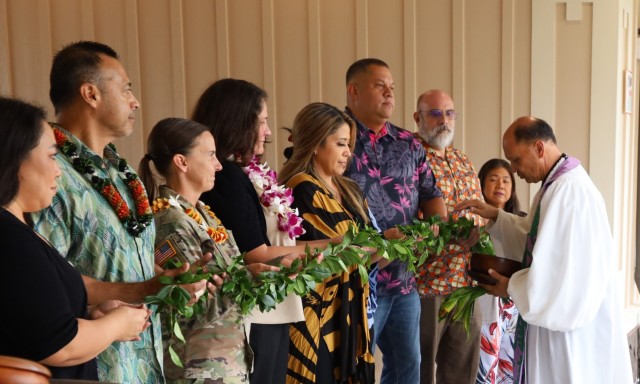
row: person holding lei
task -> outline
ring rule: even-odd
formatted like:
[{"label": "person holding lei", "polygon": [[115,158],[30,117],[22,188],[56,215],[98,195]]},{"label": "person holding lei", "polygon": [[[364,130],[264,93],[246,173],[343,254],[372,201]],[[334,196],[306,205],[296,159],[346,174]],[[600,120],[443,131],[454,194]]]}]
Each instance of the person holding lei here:
[{"label": "person holding lei", "polygon": [[[109,46],[94,41],[81,41],[67,45],[54,56],[50,76],[51,83],[50,96],[56,112],[56,123],[51,124],[59,152],[56,157],[62,173],[51,206],[31,215],[34,229],[43,237],[81,273],[87,290],[96,292],[95,302],[115,299],[131,303],[140,303],[147,296],[157,293],[162,287],[160,276],[175,276],[190,267],[156,273],[153,256],[155,232],[152,213],[145,190],[136,173],[118,153],[112,143],[116,139],[126,137],[133,132],[136,112],[140,105],[132,91],[131,82],[116,52]],[[150,328],[141,334],[138,341],[113,343],[97,357],[98,376],[101,381],[156,384],[164,382],[160,318],[152,314]],[[207,285],[206,279],[184,286],[194,299]]]},{"label": "person holding lei", "polygon": [[[271,134],[267,121],[266,92],[250,82],[230,78],[217,81],[207,88],[197,102],[192,119],[208,127],[214,136],[223,169],[217,173],[215,187],[201,196],[201,200],[212,208],[227,229],[233,231],[239,250],[245,254],[245,263],[268,262],[291,252],[303,252],[306,246],[321,248],[329,241],[313,242],[298,244],[295,239],[304,232],[296,210],[291,208],[292,196],[289,189],[277,185],[275,173],[257,160],[263,154],[266,138]],[[273,310],[265,313],[255,310],[251,314],[250,345],[254,353],[254,364],[251,383],[285,383],[289,345],[289,324],[304,320],[301,298],[292,293]]]},{"label": "person holding lei", "polygon": [[13,383],[40,382],[29,368],[18,369],[17,363],[12,367],[14,358],[28,359],[46,365],[53,379],[88,380],[99,380],[95,356],[117,341],[127,342],[138,339],[140,334],[150,325],[147,320],[151,312],[143,305],[132,305],[115,301],[98,302],[94,299],[101,294],[86,286],[80,273],[46,241],[33,230],[29,218],[29,212],[36,212],[49,206],[56,192],[57,179],[62,174],[56,159],[57,150],[53,132],[45,120],[45,113],[43,109],[16,99],[0,97],[0,135],[4,138],[0,143],[0,241],[3,245],[0,273],[0,289],[6,292],[3,298],[4,316],[0,316],[0,353],[3,357],[0,381]]},{"label": "person holding lei", "polygon": [[[361,228],[371,224],[367,204],[358,185],[342,175],[350,159],[355,139],[355,123],[345,113],[326,103],[312,103],[303,108],[297,115],[293,123],[291,156],[280,172],[280,180],[293,190],[294,204],[300,211],[306,233],[300,237],[306,240],[328,239],[346,234],[350,226]],[[306,321],[293,324],[290,331],[291,339],[287,383],[329,384],[338,383],[374,383],[374,361],[371,349],[371,339],[367,310],[370,288],[369,281],[363,281],[356,266],[350,266],[349,271],[335,274],[326,279],[302,299]]]},{"label": "person holding lei", "polygon": [[[210,207],[198,200],[199,196],[214,186],[216,172],[222,169],[216,155],[215,142],[207,127],[187,119],[168,118],[156,123],[147,140],[148,152],[140,162],[139,173],[153,201],[152,207],[156,226],[156,264],[165,268],[177,265],[175,260],[193,263],[201,258],[203,253],[210,252],[215,256],[204,266],[214,268],[219,257],[229,264],[232,257],[240,254],[232,234],[220,222]],[[252,359],[239,306],[217,290],[207,302],[205,313],[180,320],[186,344],[178,343],[172,345],[185,367],[179,367],[172,363],[168,349],[171,330],[168,326],[162,327],[165,351],[165,377],[168,382],[185,383],[222,380],[226,383],[247,383]],[[271,270],[276,271],[278,267],[257,263],[252,265],[254,273]],[[150,165],[152,161],[157,171],[165,180],[165,184],[158,186]],[[163,325],[169,325],[168,314],[163,312]],[[298,257],[294,254],[288,258]]]}]

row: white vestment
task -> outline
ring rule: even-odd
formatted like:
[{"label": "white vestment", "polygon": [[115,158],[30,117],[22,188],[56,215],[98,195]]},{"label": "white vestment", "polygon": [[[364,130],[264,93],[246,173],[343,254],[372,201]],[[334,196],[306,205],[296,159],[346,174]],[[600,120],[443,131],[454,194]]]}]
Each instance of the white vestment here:
[{"label": "white vestment", "polygon": [[502,243],[505,253],[511,258],[523,255],[527,236],[537,208],[540,203],[540,218],[531,266],[514,274],[509,281],[508,292],[524,320],[529,324],[526,342],[526,383],[531,384],[566,384],[570,383],[619,384],[632,383],[630,357],[622,315],[622,293],[615,278],[616,257],[603,198],[582,166],[578,165],[553,182],[540,199],[541,189],[535,197],[532,209],[526,218],[500,211],[496,222],[490,222],[487,228],[490,234]]}]

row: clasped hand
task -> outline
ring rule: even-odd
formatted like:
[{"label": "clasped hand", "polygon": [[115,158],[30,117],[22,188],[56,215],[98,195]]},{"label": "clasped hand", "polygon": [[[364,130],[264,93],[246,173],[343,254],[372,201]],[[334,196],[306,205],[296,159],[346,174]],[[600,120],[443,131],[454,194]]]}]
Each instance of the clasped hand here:
[{"label": "clasped hand", "polygon": [[151,324],[149,319],[153,312],[144,304],[132,304],[117,300],[108,300],[90,308],[88,317],[92,320],[97,320],[107,316],[117,316],[122,318],[121,324],[126,324],[122,330],[122,334],[117,341],[137,341],[141,339],[140,334],[148,328]]}]

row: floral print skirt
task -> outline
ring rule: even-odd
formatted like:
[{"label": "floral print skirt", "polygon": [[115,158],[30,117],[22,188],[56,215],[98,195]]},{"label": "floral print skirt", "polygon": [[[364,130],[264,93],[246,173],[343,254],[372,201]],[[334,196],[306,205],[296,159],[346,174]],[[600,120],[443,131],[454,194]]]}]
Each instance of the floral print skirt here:
[{"label": "floral print skirt", "polygon": [[486,294],[475,303],[481,307],[483,318],[483,323],[481,333],[480,363],[476,380],[476,384],[509,384],[514,382],[513,373],[513,365],[515,330],[519,312],[511,300],[505,301]]}]

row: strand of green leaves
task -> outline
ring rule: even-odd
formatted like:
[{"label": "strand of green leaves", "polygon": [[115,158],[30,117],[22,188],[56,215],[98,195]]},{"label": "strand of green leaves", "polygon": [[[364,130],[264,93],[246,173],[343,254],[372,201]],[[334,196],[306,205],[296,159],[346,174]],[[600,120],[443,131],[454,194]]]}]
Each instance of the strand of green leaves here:
[{"label": "strand of green leaves", "polygon": [[[376,249],[380,256],[390,261],[398,260],[407,264],[408,270],[415,272],[416,268],[425,263],[429,257],[440,253],[446,244],[455,239],[466,239],[474,227],[474,222],[463,217],[457,220],[442,221],[437,215],[424,221],[416,220],[410,224],[398,227],[404,238],[387,240],[375,229],[368,227],[358,230],[352,225],[343,236],[341,243],[330,243],[325,250],[305,248],[305,258],[294,261],[289,267],[279,266],[280,270],[276,272],[265,272],[254,278],[246,270],[242,255],[236,255],[228,264],[220,255],[214,255],[216,268],[205,271],[201,268],[194,272],[187,272],[175,278],[164,276],[160,278],[160,282],[166,285],[156,295],[147,297],[144,302],[158,305],[158,311],[168,311],[171,321],[170,328],[178,340],[185,342],[178,321],[180,317],[188,318],[205,312],[208,298],[206,293],[192,306],[187,305],[190,299],[190,294],[178,285],[191,283],[210,278],[214,274],[226,274],[225,281],[221,289],[221,293],[233,299],[239,306],[242,314],[246,315],[257,306],[262,312],[271,310],[287,296],[292,293],[303,296],[310,292],[316,285],[332,275],[343,272],[349,273],[352,267],[357,268],[363,282],[368,280],[368,269],[371,263],[371,252]],[[493,254],[492,245],[487,234],[481,231],[480,241],[474,246],[474,251]],[[169,349],[172,359],[178,366],[183,366],[170,344]],[[436,237],[433,228],[436,224],[440,234]],[[321,262],[317,262],[319,253],[322,257]]]},{"label": "strand of green leaves", "polygon": [[[343,236],[342,243],[330,244],[323,251],[306,249],[305,258],[301,260],[296,260],[289,268],[280,266],[281,270],[277,272],[266,272],[253,279],[244,271],[242,256],[237,256],[231,265],[216,272],[225,272],[228,277],[222,288],[222,293],[230,296],[238,303],[243,314],[247,314],[257,305],[260,311],[269,311],[291,293],[303,296],[310,292],[316,285],[334,274],[345,272],[349,273],[351,268],[355,266],[359,271],[362,281],[368,281],[368,268],[371,263],[371,250],[375,249],[384,258],[390,261],[398,260],[407,264],[408,270],[415,272],[416,268],[423,264],[432,255],[439,254],[447,243],[455,239],[467,238],[474,225],[473,221],[465,218],[454,221],[442,221],[437,216],[425,221],[415,221],[411,224],[399,227],[405,238],[388,240],[374,229],[367,227],[361,230],[351,227]],[[484,234],[476,247],[492,247],[488,235]],[[439,236],[434,236],[433,225],[439,226]],[[322,260],[319,264],[315,260],[317,254],[322,254]]]},{"label": "strand of green leaves", "polygon": [[[440,305],[438,317],[440,322],[450,316],[452,322],[461,323],[469,338],[470,325],[476,299],[487,293],[486,290],[479,286],[466,286],[457,289],[447,296]],[[491,255],[495,255],[495,250],[489,236],[482,227],[480,239],[472,249],[472,252],[481,253]]]}]

